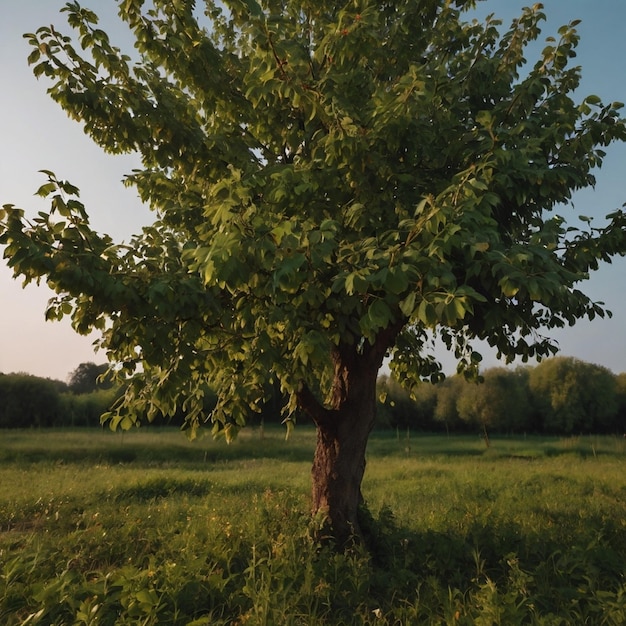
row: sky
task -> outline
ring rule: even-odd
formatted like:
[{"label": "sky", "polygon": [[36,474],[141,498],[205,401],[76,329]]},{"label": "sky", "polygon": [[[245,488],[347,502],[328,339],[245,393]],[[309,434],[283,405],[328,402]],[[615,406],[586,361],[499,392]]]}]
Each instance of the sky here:
[{"label": "sky", "polygon": [[[46,179],[38,170],[48,169],[79,187],[94,229],[125,241],[143,225],[151,222],[151,213],[138,201],[135,191],[122,186],[122,177],[138,164],[136,157],[107,155],[84,134],[80,125],[70,119],[47,95],[45,79],[36,80],[26,61],[30,49],[22,34],[51,23],[69,33],[64,16],[58,12],[65,2],[61,0],[0,0],[0,139],[0,204],[15,204],[31,215],[48,208],[47,203],[33,194]],[[106,356],[93,350],[94,337],[75,335],[67,318],[60,322],[45,322],[44,315],[47,301],[53,294],[45,285],[22,288],[21,279],[14,279],[5,262],[0,259],[0,372],[22,372],[63,380],[82,362],[105,362]],[[575,19],[583,20],[577,28],[582,37],[574,63],[583,67],[583,80],[577,95],[597,94],[606,102],[626,100],[626,2],[622,0],[543,0],[547,18],[537,49],[542,49],[545,37],[556,34],[558,27]],[[617,373],[626,371],[626,259],[618,259],[611,265],[603,265],[582,288],[593,300],[603,301],[614,314],[612,319],[579,322],[575,327],[549,333],[559,342],[561,354],[604,366]],[[568,218],[581,214],[600,218],[626,203],[626,145],[610,146],[603,168],[596,172],[596,189],[579,192],[573,198],[574,210],[561,211]],[[109,33],[113,42],[127,47],[133,44],[116,15],[116,3],[112,0],[82,0],[81,4],[96,10],[101,19],[100,26]],[[479,3],[478,15],[494,12],[507,25],[531,0],[487,0]],[[498,365],[495,355],[483,350],[485,367]],[[449,371],[452,361],[441,352],[440,357]]]}]

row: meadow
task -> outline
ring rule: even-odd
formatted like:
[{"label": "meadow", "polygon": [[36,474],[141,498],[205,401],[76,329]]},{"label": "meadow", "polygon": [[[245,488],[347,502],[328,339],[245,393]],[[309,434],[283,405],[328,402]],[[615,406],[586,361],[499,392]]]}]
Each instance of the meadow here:
[{"label": "meadow", "polygon": [[372,435],[363,490],[370,515],[367,527],[372,549],[355,548],[338,555],[325,542],[312,539],[320,522],[308,516],[309,473],[315,437],[313,429],[298,426],[286,442],[282,428],[246,429],[232,445],[206,437],[192,443],[175,429],[144,428],[122,434],[99,430],[0,431],[0,623],[9,625],[115,625],[119,624],[252,625],[510,625],[626,625],[626,439],[619,437],[533,438],[493,438],[488,449],[479,437],[456,437],[377,432]]}]

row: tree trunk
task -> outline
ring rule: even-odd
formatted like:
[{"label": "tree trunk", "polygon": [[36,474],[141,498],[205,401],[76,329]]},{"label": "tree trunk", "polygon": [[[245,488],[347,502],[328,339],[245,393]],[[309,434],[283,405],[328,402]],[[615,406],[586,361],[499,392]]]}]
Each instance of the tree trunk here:
[{"label": "tree trunk", "polygon": [[333,422],[321,422],[317,424],[317,440],[312,470],[312,510],[315,515],[323,515],[334,537],[338,543],[343,545],[353,537],[359,537],[361,533],[358,518],[359,507],[363,504],[361,485],[365,470],[365,456],[368,438],[373,426],[375,417],[375,380],[374,378],[373,393],[346,404],[333,413]]},{"label": "tree trunk", "polygon": [[334,369],[334,381],[332,393],[327,406],[319,402],[308,388],[304,387],[299,394],[299,406],[310,415],[317,427],[317,439],[312,471],[312,511],[314,516],[324,517],[324,530],[329,532],[340,546],[362,537],[359,521],[359,511],[363,503],[361,485],[365,470],[365,456],[368,438],[374,425],[376,410],[376,386],[377,376],[390,339],[395,336],[395,330],[391,329],[382,335],[374,346],[368,346],[360,350],[353,346],[341,346],[333,353]]}]

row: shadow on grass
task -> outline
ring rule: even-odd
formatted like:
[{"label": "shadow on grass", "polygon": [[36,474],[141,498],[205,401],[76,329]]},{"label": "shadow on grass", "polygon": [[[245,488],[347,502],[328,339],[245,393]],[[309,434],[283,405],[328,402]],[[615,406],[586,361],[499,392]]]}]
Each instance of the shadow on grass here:
[{"label": "shadow on grass", "polygon": [[[299,426],[289,440],[285,441],[285,430],[277,426],[271,426],[262,431],[257,428],[245,428],[235,442],[229,445],[222,440],[215,440],[207,436],[193,442],[187,440],[177,428],[148,427],[126,433],[113,433],[98,429],[7,432],[0,443],[0,463],[29,464],[49,462],[53,463],[132,464],[141,467],[176,464],[181,467],[205,469],[208,464],[236,461],[267,459],[295,462],[311,462],[316,442],[314,428]],[[491,460],[506,458],[531,461],[540,458],[564,456],[581,458],[602,457],[626,458],[626,439],[613,437],[582,436],[565,438],[531,436],[491,437],[491,447],[486,447],[482,437],[468,435],[452,436],[384,431],[375,431],[370,438],[367,455],[371,458],[396,457],[427,458],[480,458]]]},{"label": "shadow on grass", "polygon": [[91,464],[106,465],[129,464],[138,467],[173,466],[202,470],[213,464],[250,460],[269,459],[292,462],[312,461],[313,447],[309,438],[301,438],[295,441],[285,441],[284,430],[262,438],[258,434],[248,433],[229,445],[223,441],[206,438],[193,442],[188,441],[182,433],[172,429],[154,429],[143,433],[136,432],[125,434],[103,432],[95,429],[91,431],[72,431],[60,438],[60,431],[36,433],[29,441],[27,432],[17,444],[5,443],[0,448],[0,463],[25,464],[47,463],[70,464]]},{"label": "shadow on grass", "polygon": [[538,458],[565,456],[584,459],[596,457],[626,457],[626,438],[607,435],[595,435],[560,437],[555,436],[521,435],[508,436],[496,435],[490,437],[490,445],[486,446],[483,436],[476,435],[460,435],[448,436],[439,434],[378,431],[371,436],[367,453],[374,456],[414,456],[422,458],[437,457],[459,458],[468,457],[491,459],[507,458],[531,461]]},{"label": "shadow on grass", "polygon": [[102,498],[108,498],[119,504],[127,504],[139,502],[147,502],[175,497],[202,498],[211,494],[228,495],[236,496],[250,494],[260,494],[271,487],[266,481],[247,481],[237,484],[226,485],[209,479],[202,479],[159,477],[136,483],[127,487],[119,487],[102,494]]},{"label": "shadow on grass", "polygon": [[469,618],[467,606],[474,607],[474,619],[482,619],[481,614],[500,615],[500,620],[492,623],[543,623],[538,616],[552,616],[556,623],[622,624],[626,613],[624,566],[626,559],[626,531],[619,520],[608,520],[603,516],[590,516],[583,525],[572,519],[562,519],[559,525],[526,534],[519,525],[509,522],[483,525],[476,523],[467,527],[463,532],[417,532],[397,524],[390,510],[383,507],[376,519],[368,515],[367,534],[374,572],[372,594],[383,599],[392,593],[401,598],[419,598],[432,607],[435,598],[448,596],[456,622],[463,613]]},{"label": "shadow on grass", "polygon": [[250,449],[229,447],[222,450],[199,450],[191,451],[185,447],[162,450],[147,449],[139,445],[131,445],[103,450],[88,448],[78,449],[74,448],[49,450],[45,449],[33,449],[23,452],[3,452],[0,456],[0,463],[34,464],[41,463],[115,465],[120,464],[131,464],[137,467],[152,467],[162,465],[174,465],[188,469],[206,469],[207,465],[248,460],[271,459],[289,462],[311,461],[313,457],[312,449],[304,446],[297,446],[280,448],[260,445]]}]

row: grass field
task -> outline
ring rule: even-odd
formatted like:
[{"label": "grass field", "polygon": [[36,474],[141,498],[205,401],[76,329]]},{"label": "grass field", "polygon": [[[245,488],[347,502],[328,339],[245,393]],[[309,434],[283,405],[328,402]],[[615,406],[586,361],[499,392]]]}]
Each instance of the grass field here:
[{"label": "grass field", "polygon": [[375,433],[370,443],[364,490],[371,514],[372,550],[337,554],[310,539],[315,523],[308,515],[309,474],[315,432],[299,426],[288,442],[281,429],[247,430],[230,447],[207,437],[192,443],[174,429],[144,429],[119,435],[105,431],[0,431],[0,623],[9,625],[140,624],[350,625],[355,624],[543,625],[626,624],[626,439],[591,436],[565,439],[493,438],[490,449],[478,438]]}]

